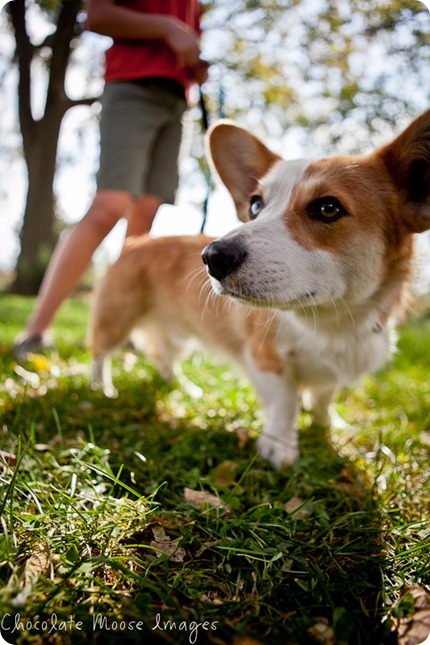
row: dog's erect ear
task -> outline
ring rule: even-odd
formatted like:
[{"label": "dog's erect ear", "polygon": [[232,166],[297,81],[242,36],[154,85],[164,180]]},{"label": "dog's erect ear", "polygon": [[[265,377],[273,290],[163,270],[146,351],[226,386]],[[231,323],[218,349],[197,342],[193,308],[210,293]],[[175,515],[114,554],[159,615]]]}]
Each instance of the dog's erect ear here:
[{"label": "dog's erect ear", "polygon": [[399,190],[402,200],[402,217],[407,226],[414,232],[421,232],[430,228],[430,109],[418,118],[391,143],[385,146],[377,152],[382,158],[395,184]]},{"label": "dog's erect ear", "polygon": [[217,123],[208,131],[208,138],[209,156],[218,174],[232,196],[235,204],[238,216],[241,221],[247,221],[248,217],[250,196],[256,188],[259,181],[280,157],[271,152],[261,141],[245,129],[229,121],[224,120]]}]

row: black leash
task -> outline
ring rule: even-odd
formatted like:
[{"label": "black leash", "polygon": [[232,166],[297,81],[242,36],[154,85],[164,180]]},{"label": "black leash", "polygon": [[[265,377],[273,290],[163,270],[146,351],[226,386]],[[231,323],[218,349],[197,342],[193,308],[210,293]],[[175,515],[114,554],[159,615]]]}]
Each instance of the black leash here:
[{"label": "black leash", "polygon": [[[207,192],[202,207],[203,215],[200,233],[203,233],[207,220],[209,200],[213,190],[213,183],[210,168],[206,161],[203,171],[207,185]],[[209,119],[205,95],[204,95],[201,85],[199,88],[199,103],[201,114],[201,121],[204,136],[206,134],[209,128]],[[222,83],[219,80],[219,103],[218,114],[219,118],[224,118],[224,92]]]},{"label": "black leash", "polygon": [[204,133],[206,133],[209,127],[209,122],[208,113],[206,105],[206,101],[201,85],[199,88],[199,102],[201,113],[201,119]]},{"label": "black leash", "polygon": [[[213,189],[211,174],[207,162],[204,162],[208,172],[204,172],[207,185],[207,191],[202,207],[202,214],[203,214],[200,233],[203,233],[207,220],[209,200]],[[205,136],[209,127],[209,120],[205,97],[201,85],[199,88],[199,103],[201,114],[201,118],[203,133]]]}]

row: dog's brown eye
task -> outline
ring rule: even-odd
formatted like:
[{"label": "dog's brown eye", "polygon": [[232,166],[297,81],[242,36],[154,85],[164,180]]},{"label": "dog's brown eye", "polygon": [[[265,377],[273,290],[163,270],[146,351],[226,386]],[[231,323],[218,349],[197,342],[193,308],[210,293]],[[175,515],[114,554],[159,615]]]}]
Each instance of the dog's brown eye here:
[{"label": "dog's brown eye", "polygon": [[347,214],[347,212],[337,198],[329,196],[327,197],[319,198],[310,204],[309,209],[309,214],[311,218],[327,223],[336,221]]},{"label": "dog's brown eye", "polygon": [[249,219],[253,220],[254,219],[259,215],[264,206],[263,200],[261,196],[262,195],[254,195],[252,196],[251,196],[249,212]]}]

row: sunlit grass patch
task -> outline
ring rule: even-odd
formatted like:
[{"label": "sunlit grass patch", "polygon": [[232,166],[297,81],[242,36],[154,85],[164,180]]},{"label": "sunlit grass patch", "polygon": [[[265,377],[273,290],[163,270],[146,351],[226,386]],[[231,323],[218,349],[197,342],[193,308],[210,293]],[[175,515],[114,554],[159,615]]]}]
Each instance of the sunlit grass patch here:
[{"label": "sunlit grass patch", "polygon": [[[415,596],[403,592],[410,588],[429,588],[429,482],[430,392],[427,375],[430,344],[430,319],[415,320],[401,330],[398,354],[382,373],[370,376],[340,397],[337,408],[351,427],[327,432],[312,425],[306,413],[300,419],[301,458],[293,468],[277,471],[256,457],[254,442],[261,428],[261,411],[249,383],[223,365],[212,365],[197,355],[184,364],[184,373],[204,391],[201,399],[191,399],[180,387],[164,385],[149,362],[140,358],[130,373],[124,372],[121,355],[114,360],[114,377],[121,396],[111,401],[88,387],[89,357],[85,347],[87,306],[79,302],[67,303],[55,330],[56,352],[33,357],[18,369],[10,347],[32,304],[24,299],[4,297],[0,302],[3,335],[0,363],[4,375],[0,388],[0,500],[2,533],[0,539],[0,614],[7,617],[3,634],[10,642],[153,642],[187,642],[240,643],[240,638],[252,638],[261,643],[396,643],[396,627],[415,616]],[[40,633],[36,617],[53,627]],[[17,615],[22,625],[12,632]]]}]

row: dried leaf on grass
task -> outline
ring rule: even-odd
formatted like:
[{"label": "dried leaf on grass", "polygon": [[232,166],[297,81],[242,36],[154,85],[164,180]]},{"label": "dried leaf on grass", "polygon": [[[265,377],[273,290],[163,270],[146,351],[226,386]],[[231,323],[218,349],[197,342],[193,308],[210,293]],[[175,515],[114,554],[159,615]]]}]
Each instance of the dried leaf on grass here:
[{"label": "dried leaf on grass", "polygon": [[239,427],[236,429],[236,433],[238,441],[238,445],[239,449],[243,449],[249,444],[250,438],[249,432],[244,428],[243,427]]},{"label": "dried leaf on grass", "polygon": [[413,597],[414,605],[414,612],[412,616],[408,616],[400,619],[398,632],[399,636],[398,645],[419,645],[426,642],[430,634],[430,595],[423,589],[418,586],[413,586],[405,591],[404,597],[407,594]]},{"label": "dried leaf on grass", "polygon": [[39,542],[35,545],[33,552],[23,566],[23,574],[24,584],[34,581],[41,575],[48,577],[51,567],[51,555],[49,549],[46,544]]},{"label": "dried leaf on grass", "polygon": [[237,462],[230,460],[225,460],[216,467],[215,476],[215,483],[217,487],[229,487],[235,483],[235,476],[238,466]]},{"label": "dried leaf on grass", "polygon": [[311,627],[308,631],[315,640],[323,645],[334,645],[335,641],[335,633],[332,627],[322,620]]},{"label": "dried leaf on grass", "polygon": [[186,556],[186,552],[184,548],[178,545],[182,538],[180,537],[173,540],[165,533],[164,528],[160,525],[155,525],[152,529],[152,531],[154,538],[149,544],[158,551],[157,556],[161,557],[163,553],[169,556],[170,561],[179,563],[183,562]]},{"label": "dried leaf on grass", "polygon": [[430,432],[425,430],[421,432],[419,436],[419,439],[421,443],[427,446],[430,446]]},{"label": "dried leaf on grass", "polygon": [[230,600],[231,596],[231,590],[228,584],[220,581],[217,585],[216,589],[212,588],[208,588],[203,591],[200,597],[200,601],[211,604],[216,606],[220,606],[224,604]]},{"label": "dried leaf on grass", "polygon": [[228,510],[230,510],[228,506],[224,504],[224,502],[216,496],[205,491],[198,491],[188,488],[184,488],[184,495],[185,501],[195,506],[200,509],[207,505],[214,508],[222,508]]},{"label": "dried leaf on grass", "polygon": [[12,453],[0,450],[0,471],[4,472],[4,471],[8,470],[8,467],[15,467],[17,463],[17,456]]},{"label": "dried leaf on grass", "polygon": [[311,503],[307,503],[302,499],[298,497],[292,497],[285,505],[285,509],[288,514],[293,514],[298,519],[304,519],[312,514],[313,510],[313,506]]}]

